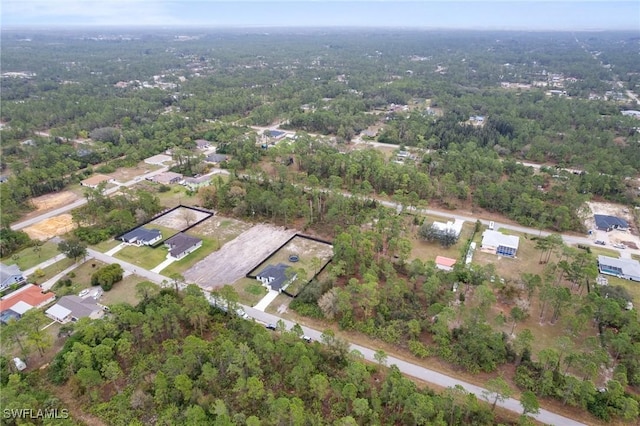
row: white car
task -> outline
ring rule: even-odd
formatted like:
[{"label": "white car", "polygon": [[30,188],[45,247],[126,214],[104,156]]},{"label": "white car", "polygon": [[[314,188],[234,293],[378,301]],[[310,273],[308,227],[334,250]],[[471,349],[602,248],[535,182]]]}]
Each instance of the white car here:
[{"label": "white car", "polygon": [[83,297],[87,296],[90,292],[90,290],[89,289],[85,289],[81,291],[78,295],[79,297]]},{"label": "white car", "polygon": [[236,314],[240,317],[244,319],[248,319],[250,318],[249,315],[242,309],[240,308],[236,310]]}]

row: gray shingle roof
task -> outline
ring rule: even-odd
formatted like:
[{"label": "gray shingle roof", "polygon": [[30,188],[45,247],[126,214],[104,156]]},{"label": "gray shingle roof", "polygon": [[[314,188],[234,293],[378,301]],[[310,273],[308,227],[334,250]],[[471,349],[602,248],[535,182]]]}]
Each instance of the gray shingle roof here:
[{"label": "gray shingle roof", "polygon": [[187,250],[192,247],[201,242],[202,240],[196,237],[193,237],[183,233],[178,233],[165,241],[165,245],[167,245],[170,249],[169,253],[173,257],[178,257]]}]

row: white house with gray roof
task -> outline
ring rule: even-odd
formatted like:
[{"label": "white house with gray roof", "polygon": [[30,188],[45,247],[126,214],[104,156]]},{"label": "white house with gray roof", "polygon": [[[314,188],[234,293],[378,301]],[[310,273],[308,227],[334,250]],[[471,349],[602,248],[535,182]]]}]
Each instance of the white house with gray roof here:
[{"label": "white house with gray roof", "polygon": [[6,289],[11,285],[23,282],[25,279],[21,270],[17,265],[7,265],[0,263],[0,292]]},{"label": "white house with gray roof", "polygon": [[516,257],[519,244],[519,237],[517,236],[503,234],[497,231],[491,230],[485,230],[482,235],[481,251],[501,256],[512,257]]},{"label": "white house with gray roof", "polygon": [[177,234],[166,240],[164,244],[169,249],[168,258],[181,259],[202,246],[202,239],[182,233],[177,233]]},{"label": "white house with gray roof", "polygon": [[101,318],[104,314],[104,310],[101,306],[94,302],[92,298],[84,299],[74,295],[61,297],[56,304],[45,311],[45,314],[52,319],[63,324],[71,321],[75,321],[87,317],[93,319]]},{"label": "white house with gray roof", "polygon": [[598,257],[598,268],[600,273],[615,276],[634,281],[640,281],[640,262],[633,259],[623,259],[600,255]]}]

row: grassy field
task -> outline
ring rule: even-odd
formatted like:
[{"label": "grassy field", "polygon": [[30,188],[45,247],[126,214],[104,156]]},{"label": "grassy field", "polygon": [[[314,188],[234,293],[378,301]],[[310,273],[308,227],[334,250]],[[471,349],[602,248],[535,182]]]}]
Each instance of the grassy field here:
[{"label": "grassy field", "polygon": [[167,251],[164,247],[153,248],[146,246],[137,247],[133,246],[126,246],[116,253],[114,257],[146,269],[152,269],[166,259]]},{"label": "grassy field", "polygon": [[91,275],[100,268],[107,265],[99,261],[92,259],[85,262],[76,268],[68,275],[72,282],[71,286],[51,288],[56,292],[58,297],[69,295],[77,294],[82,290],[91,287]]},{"label": "grassy field", "polygon": [[94,249],[103,253],[104,253],[117,246],[122,242],[112,239],[108,239],[110,240],[104,241],[93,246],[91,247]]},{"label": "grassy field", "polygon": [[41,246],[41,250],[38,252],[34,251],[34,247],[29,247],[22,250],[13,256],[2,259],[2,262],[7,265],[17,264],[22,271],[33,267],[59,254],[57,247],[57,244],[51,241],[48,241]]},{"label": "grassy field", "polygon": [[136,275],[129,275],[120,282],[116,283],[110,291],[104,292],[99,302],[104,305],[111,305],[121,303],[127,303],[133,306],[137,305],[140,300],[136,294],[136,290],[135,288],[137,284],[145,280],[143,278]]},{"label": "grassy field", "polygon": [[[269,265],[274,265],[282,263],[299,270],[304,270],[307,276],[299,277],[301,282],[307,282],[330,260],[333,255],[333,251],[330,245],[299,237],[295,237],[271,257],[249,273],[255,275]],[[313,266],[313,257],[321,259],[316,271]],[[289,261],[289,255],[296,255],[300,258],[298,262],[293,262]]]},{"label": "grassy field", "polygon": [[[220,247],[218,242],[212,239],[199,237],[203,240],[202,246],[182,259],[175,261],[160,272],[165,276],[169,276],[175,273],[181,274],[190,268],[195,264],[213,252],[219,250]],[[190,231],[186,234],[192,234]],[[164,250],[165,256],[166,254],[166,250]]]},{"label": "grassy field", "polygon": [[599,247],[595,247],[591,246],[590,248],[592,255],[593,253],[594,258],[597,258],[597,256],[602,255],[615,258],[619,258],[620,257],[620,253],[618,251],[610,249]]},{"label": "grassy field", "polygon": [[626,289],[629,293],[633,299],[633,303],[636,308],[640,307],[640,283],[608,275],[604,275],[608,280],[608,286],[620,286]]},{"label": "grassy field", "polygon": [[67,268],[74,264],[73,260],[68,258],[65,258],[41,270],[44,274],[43,276],[37,277],[35,273],[27,278],[28,281],[34,284],[41,284],[50,279]]},{"label": "grassy field", "polygon": [[195,195],[188,195],[184,186],[175,184],[170,186],[172,190],[165,192],[159,192],[155,194],[160,200],[160,204],[165,207],[171,208],[179,205],[192,206],[198,204],[199,198]]},{"label": "grassy field", "polygon": [[233,286],[239,296],[240,303],[248,305],[253,306],[259,302],[267,293],[267,289],[260,284],[257,280],[253,279],[246,278],[242,278],[236,282]]}]

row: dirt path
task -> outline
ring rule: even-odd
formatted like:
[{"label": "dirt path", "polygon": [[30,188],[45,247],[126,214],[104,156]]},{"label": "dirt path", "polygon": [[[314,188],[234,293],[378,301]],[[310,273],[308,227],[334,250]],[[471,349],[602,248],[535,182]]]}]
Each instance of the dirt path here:
[{"label": "dirt path", "polygon": [[235,239],[226,244],[219,250],[206,257],[184,273],[187,282],[192,282],[209,291],[227,284],[231,284],[244,276],[296,233],[296,231],[264,224],[259,224],[244,232]]}]

